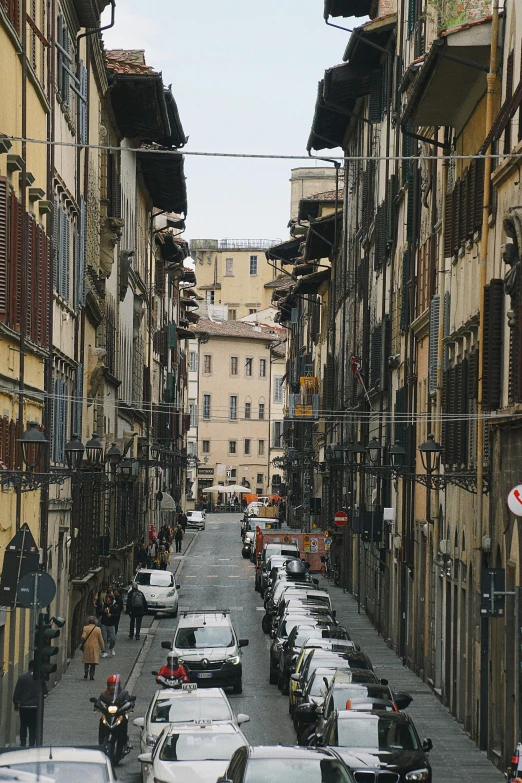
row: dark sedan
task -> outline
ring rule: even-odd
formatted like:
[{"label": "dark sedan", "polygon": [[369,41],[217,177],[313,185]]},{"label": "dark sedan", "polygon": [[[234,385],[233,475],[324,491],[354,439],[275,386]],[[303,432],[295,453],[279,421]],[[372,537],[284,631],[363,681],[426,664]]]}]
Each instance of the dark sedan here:
[{"label": "dark sedan", "polygon": [[328,630],[334,623],[333,618],[328,615],[317,615],[310,613],[304,614],[288,615],[282,618],[276,631],[271,633],[273,639],[270,649],[270,669],[269,680],[271,684],[278,682],[279,659],[282,646],[294,628],[301,625],[313,625],[322,629]]},{"label": "dark sedan", "polygon": [[217,783],[274,783],[279,780],[288,783],[354,783],[355,779],[350,771],[338,755],[327,748],[321,749],[275,746],[266,746],[250,747],[240,747],[232,756],[225,774],[218,778]]},{"label": "dark sedan", "polygon": [[342,626],[332,625],[325,627],[313,626],[309,624],[294,627],[288,638],[283,644],[280,651],[277,678],[278,685],[284,694],[288,694],[290,678],[295,669],[296,662],[304,646],[319,647],[339,652],[351,649],[358,649],[355,643],[351,641],[347,632]]},{"label": "dark sedan", "polygon": [[348,710],[334,713],[326,724],[324,735],[316,735],[317,745],[332,746],[352,769],[356,781],[367,781],[370,770],[375,775],[386,770],[388,783],[410,783],[410,781],[432,782],[432,773],[427,754],[433,746],[430,739],[420,740],[414,725],[407,714],[384,711],[364,712]]}]

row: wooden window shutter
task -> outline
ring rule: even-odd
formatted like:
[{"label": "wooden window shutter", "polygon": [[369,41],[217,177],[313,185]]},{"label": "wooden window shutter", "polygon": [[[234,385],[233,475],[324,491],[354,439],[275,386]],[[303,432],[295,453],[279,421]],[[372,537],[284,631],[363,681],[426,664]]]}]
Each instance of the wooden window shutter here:
[{"label": "wooden window shutter", "polygon": [[329,353],[324,367],[323,386],[323,409],[326,416],[331,416],[334,408],[335,360],[333,355]]},{"label": "wooden window shutter", "polygon": [[397,196],[398,186],[396,174],[392,174],[388,180],[387,186],[386,207],[386,242],[391,244],[394,240],[396,235],[396,207],[395,200]]},{"label": "wooden window shutter", "polygon": [[375,221],[375,236],[374,259],[374,269],[377,270],[381,268],[386,261],[386,202],[382,202],[377,209]]},{"label": "wooden window shutter", "polygon": [[[412,151],[412,137],[403,132],[402,139],[402,152],[403,158],[402,163],[401,174],[402,184],[406,184],[411,167],[411,162],[410,158]],[[410,130],[409,125],[405,130]]]},{"label": "wooden window shutter", "polygon": [[22,263],[21,254],[22,216],[21,205],[14,193],[11,193],[10,204],[10,247],[9,276],[9,316],[8,321],[11,327],[18,331],[20,330],[21,307],[21,267]]},{"label": "wooden window shutter", "polygon": [[[504,294],[503,279],[493,279],[484,289],[484,338],[482,376],[483,381],[482,396],[483,407],[487,410],[497,410],[501,405],[502,340]],[[519,388],[515,389],[510,382],[510,391],[520,394],[521,385],[520,380],[520,370],[517,370]]]},{"label": "wooden window shutter", "polygon": [[9,240],[9,230],[8,181],[6,177],[0,177],[0,321],[5,322],[7,318],[8,306],[8,262]]},{"label": "wooden window shutter", "polygon": [[453,237],[454,243],[453,252],[457,254],[462,238],[462,218],[461,181],[460,179],[456,181],[454,193],[455,201],[455,216],[454,214],[455,228]]},{"label": "wooden window shutter", "polygon": [[454,193],[452,192],[446,194],[445,201],[445,216],[444,239],[444,254],[445,258],[451,258],[454,254],[454,241],[453,237],[454,231]]},{"label": "wooden window shutter", "polygon": [[64,241],[63,277],[63,291],[62,296],[68,303],[70,295],[70,223],[69,214],[64,205],[63,213],[64,215],[64,230],[65,234]]},{"label": "wooden window shutter", "polygon": [[428,390],[430,394],[436,393],[437,383],[437,373],[438,355],[439,335],[440,313],[440,295],[433,295],[430,305],[429,336],[428,382]]},{"label": "wooden window shutter", "polygon": [[411,36],[415,28],[417,20],[417,0],[408,0],[408,11],[407,32],[408,38]]},{"label": "wooden window shutter", "polygon": [[402,253],[402,270],[401,301],[400,324],[400,328],[402,332],[405,332],[409,325],[410,320],[409,303],[409,287],[410,277],[409,260],[410,256],[408,250]]},{"label": "wooden window shutter", "polygon": [[155,291],[158,296],[165,296],[166,290],[166,273],[165,262],[161,259],[157,259],[155,263]]},{"label": "wooden window shutter", "polygon": [[[449,369],[448,376],[448,393],[447,398],[448,406],[445,413],[454,414],[457,406],[456,391],[456,368],[453,364]],[[448,427],[448,464],[453,465],[456,460],[455,451],[456,453],[455,433],[455,429],[452,422],[450,420]]]},{"label": "wooden window shutter", "polygon": [[411,169],[408,175],[408,192],[407,215],[407,223],[406,236],[408,243],[412,243],[414,232],[415,212],[417,208],[416,199],[415,176],[415,172]]},{"label": "wooden window shutter", "polygon": [[79,65],[79,86],[80,96],[76,96],[79,101],[79,139],[81,144],[86,144],[88,140],[88,113],[87,108],[88,86],[88,73],[83,61],[80,60]]},{"label": "wooden window shutter", "polygon": [[[450,448],[449,439],[449,433],[451,428],[443,417],[442,426],[442,433],[441,443],[442,447],[441,460],[444,465],[449,465],[449,452]],[[448,408],[449,384],[450,367],[444,368],[442,379],[442,410],[443,414],[447,412]]]},{"label": "wooden window shutter", "polygon": [[467,210],[466,233],[466,237],[470,239],[473,237],[474,229],[474,200],[476,184],[476,161],[474,158],[471,162],[468,172],[468,199]]},{"label": "wooden window shutter", "polygon": [[466,241],[468,237],[468,229],[470,208],[469,203],[469,194],[468,187],[469,183],[468,170],[463,173],[461,185],[461,224],[459,234],[459,243],[462,243]]},{"label": "wooden window shutter", "polygon": [[402,445],[408,452],[409,441],[408,443],[408,426],[406,420],[406,390],[404,386],[396,389],[395,403],[394,443]]},{"label": "wooden window shutter", "polygon": [[383,327],[381,322],[373,328],[371,335],[370,375],[370,388],[375,389],[380,389],[382,366],[383,340]]},{"label": "wooden window shutter", "polygon": [[[505,80],[506,86],[506,90],[505,101],[507,101],[513,96],[513,80],[514,58],[514,52],[512,49],[507,58],[506,67],[506,76]],[[504,153],[508,154],[511,150],[511,122],[508,122],[505,129],[504,136]]]},{"label": "wooden window shutter", "polygon": [[371,70],[370,86],[369,107],[369,119],[370,123],[375,124],[381,122],[383,113],[383,102],[382,83],[384,75],[382,68]]},{"label": "wooden window shutter", "polygon": [[482,227],[484,198],[484,159],[477,158],[476,163],[474,203],[474,227],[475,231],[480,231]]},{"label": "wooden window shutter", "polygon": [[389,371],[388,361],[391,354],[391,319],[389,314],[385,314],[382,324],[382,343],[381,360],[380,387],[381,391],[388,391]]}]

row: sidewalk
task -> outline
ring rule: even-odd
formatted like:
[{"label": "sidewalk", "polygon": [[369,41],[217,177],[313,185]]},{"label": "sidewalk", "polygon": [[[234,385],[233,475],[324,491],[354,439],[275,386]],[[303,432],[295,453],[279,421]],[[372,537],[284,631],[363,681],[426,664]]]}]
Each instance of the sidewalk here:
[{"label": "sidewalk", "polygon": [[402,662],[378,634],[363,611],[358,615],[356,600],[348,593],[343,594],[342,588],[329,586],[329,590],[337,613],[337,619],[348,631],[351,637],[370,658],[378,676],[389,680],[392,689],[407,692],[414,698],[408,712],[414,721],[421,739],[431,737],[434,746],[429,756],[435,783],[505,783],[505,777],[477,747],[426,684],[409,669],[403,666]]},{"label": "sidewalk", "polygon": [[[105,688],[107,676],[117,672],[125,684],[132,688],[133,684],[133,670],[142,650],[152,642],[147,638],[154,635],[158,624],[154,614],[145,615],[143,622],[140,640],[128,640],[130,618],[122,613],[115,647],[116,655],[101,659],[97,667],[95,681],[84,680],[81,650],[77,650],[61,680],[45,700],[44,725],[44,743],[80,745],[96,744],[99,719],[99,713],[94,713],[88,699],[92,696],[98,696]],[[187,531],[181,557],[172,552],[170,570],[176,574],[181,570],[187,553],[196,537],[195,532]]]}]

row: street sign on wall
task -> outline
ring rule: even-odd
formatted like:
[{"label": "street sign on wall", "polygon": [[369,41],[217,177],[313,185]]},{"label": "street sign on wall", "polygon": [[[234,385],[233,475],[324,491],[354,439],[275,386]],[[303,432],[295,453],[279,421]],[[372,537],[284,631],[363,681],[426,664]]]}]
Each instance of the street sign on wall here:
[{"label": "street sign on wall", "polygon": [[511,512],[517,516],[522,517],[522,485],[516,485],[509,493],[507,499],[507,505]]},{"label": "street sign on wall", "polygon": [[334,522],[337,527],[343,527],[347,525],[348,519],[347,513],[341,510],[341,511],[336,512],[336,513],[334,517]]}]

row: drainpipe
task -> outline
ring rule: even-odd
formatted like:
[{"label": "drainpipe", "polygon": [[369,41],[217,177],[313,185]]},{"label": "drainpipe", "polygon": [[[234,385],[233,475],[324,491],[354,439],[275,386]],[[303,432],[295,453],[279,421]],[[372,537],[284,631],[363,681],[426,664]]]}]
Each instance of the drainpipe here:
[{"label": "drainpipe", "polygon": [[[476,536],[474,545],[476,550],[481,549],[484,532],[484,505],[483,500],[484,462],[484,426],[480,417],[483,412],[483,383],[482,372],[484,352],[484,292],[487,281],[487,261],[489,230],[489,216],[491,197],[491,181],[492,161],[491,157],[486,157],[484,168],[484,195],[480,267],[479,355],[478,402],[478,409],[479,419],[477,431],[477,515]],[[497,45],[499,26],[499,14],[498,3],[494,2],[492,13],[492,24],[489,74],[487,74],[486,117],[485,138],[489,134],[493,121],[493,110],[494,94],[496,83],[497,59]],[[486,151],[486,156],[491,153],[491,143]]]}]

